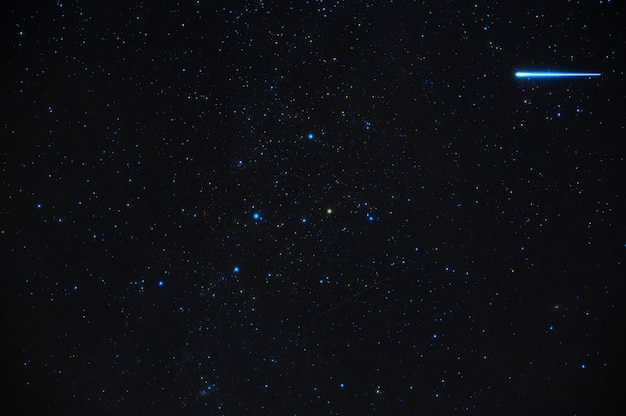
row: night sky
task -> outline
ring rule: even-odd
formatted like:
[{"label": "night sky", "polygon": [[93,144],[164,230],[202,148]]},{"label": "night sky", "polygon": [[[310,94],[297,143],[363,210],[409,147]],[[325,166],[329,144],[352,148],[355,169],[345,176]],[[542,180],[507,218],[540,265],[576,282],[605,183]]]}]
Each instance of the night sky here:
[{"label": "night sky", "polygon": [[[3,7],[2,146],[0,223],[2,284],[0,289],[3,409],[6,414],[87,415],[427,415],[598,414],[625,402],[621,387],[610,379],[623,378],[626,239],[624,165],[626,130],[626,15],[620,1],[387,1],[163,2],[57,0],[32,2],[11,1]],[[537,79],[515,78],[516,70],[600,72],[600,77]]]}]

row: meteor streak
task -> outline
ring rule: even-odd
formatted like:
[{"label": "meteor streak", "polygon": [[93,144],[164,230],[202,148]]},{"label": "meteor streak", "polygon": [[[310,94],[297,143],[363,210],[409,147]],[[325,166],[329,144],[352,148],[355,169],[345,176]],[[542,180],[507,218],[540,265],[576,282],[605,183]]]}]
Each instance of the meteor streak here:
[{"label": "meteor streak", "polygon": [[571,72],[551,72],[547,71],[541,72],[530,71],[528,72],[516,72],[514,77],[521,78],[542,78],[577,77],[596,77],[601,76],[601,73],[593,73]]}]

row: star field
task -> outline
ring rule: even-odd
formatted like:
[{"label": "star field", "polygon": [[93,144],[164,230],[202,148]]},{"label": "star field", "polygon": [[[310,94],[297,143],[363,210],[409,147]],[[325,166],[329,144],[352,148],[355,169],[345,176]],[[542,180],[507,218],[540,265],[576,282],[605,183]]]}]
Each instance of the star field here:
[{"label": "star field", "polygon": [[[614,2],[331,2],[86,2],[58,1],[6,5],[4,84],[2,90],[2,203],[0,213],[3,275],[2,380],[8,397],[1,406],[7,414],[293,415],[430,414],[600,414],[619,404],[618,387],[611,380],[623,374],[625,221],[623,180],[626,94],[624,71],[624,8]],[[514,74],[521,69],[602,74],[594,77],[521,79]]]}]

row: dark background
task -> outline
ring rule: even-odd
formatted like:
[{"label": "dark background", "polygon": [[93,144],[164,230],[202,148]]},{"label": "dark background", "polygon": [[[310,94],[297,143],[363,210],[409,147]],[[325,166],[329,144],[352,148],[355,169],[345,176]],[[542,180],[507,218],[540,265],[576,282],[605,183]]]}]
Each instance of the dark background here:
[{"label": "dark background", "polygon": [[[623,394],[613,380],[623,378],[624,324],[624,147],[626,116],[624,9],[620,1],[393,2],[389,1],[209,2],[82,2],[5,2],[0,226],[2,286],[3,411],[7,414],[113,415],[230,414],[236,415],[599,414],[623,403]],[[598,78],[516,79],[515,70],[602,72]]]}]

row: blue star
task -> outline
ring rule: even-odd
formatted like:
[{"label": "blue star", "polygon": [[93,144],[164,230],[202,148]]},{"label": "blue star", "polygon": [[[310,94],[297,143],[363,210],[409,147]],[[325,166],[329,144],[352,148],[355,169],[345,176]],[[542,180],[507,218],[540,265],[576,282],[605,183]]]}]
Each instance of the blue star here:
[{"label": "blue star", "polygon": [[261,217],[259,212],[254,212],[253,215],[254,220],[259,220]]},{"label": "blue star", "polygon": [[159,282],[157,283],[159,287],[165,286],[164,285],[164,281],[160,280],[161,281],[157,281]]},{"label": "blue star", "polygon": [[313,140],[315,136],[314,135],[313,133],[309,133],[307,136],[307,137],[309,140]]},{"label": "blue star", "polygon": [[238,266],[234,266],[233,271],[234,273],[238,273],[239,271],[240,270]]},{"label": "blue star", "polygon": [[214,384],[207,384],[206,388],[200,391],[200,395],[203,396],[207,396],[209,392],[210,392],[215,389],[216,389],[216,385]]}]

